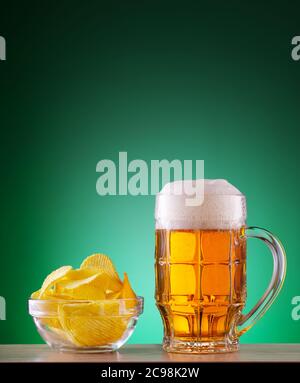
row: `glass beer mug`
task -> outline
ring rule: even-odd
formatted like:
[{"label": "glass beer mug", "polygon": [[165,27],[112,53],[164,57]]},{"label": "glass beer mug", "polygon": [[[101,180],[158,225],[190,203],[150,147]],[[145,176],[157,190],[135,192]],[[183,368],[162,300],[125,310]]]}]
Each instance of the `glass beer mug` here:
[{"label": "glass beer mug", "polygon": [[[155,260],[156,282],[156,304],[163,320],[164,330],[163,349],[168,352],[197,353],[231,352],[239,349],[239,336],[249,329],[263,316],[278,294],[282,286],[286,270],[286,259],[284,250],[278,239],[268,231],[260,228],[246,226],[246,197],[225,180],[204,180],[204,200],[199,206],[187,206],[185,193],[174,193],[172,186],[180,184],[183,190],[186,183],[196,181],[179,181],[166,185],[156,198],[155,218],[156,222],[156,256]],[[271,251],[273,258],[273,273],[269,286],[257,304],[246,314],[242,313],[246,299],[246,243],[248,238],[257,238],[265,242]]]}]

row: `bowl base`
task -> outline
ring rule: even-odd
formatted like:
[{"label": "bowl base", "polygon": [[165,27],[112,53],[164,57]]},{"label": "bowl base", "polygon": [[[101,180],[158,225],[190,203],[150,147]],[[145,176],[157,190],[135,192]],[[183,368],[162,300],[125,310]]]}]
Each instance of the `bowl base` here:
[{"label": "bowl base", "polygon": [[54,347],[56,346],[50,346],[54,351],[66,353],[78,353],[80,354],[85,353],[89,354],[104,353],[111,353],[116,352],[118,348],[104,347],[88,347],[84,348],[84,347],[79,348],[73,347],[63,346]]}]

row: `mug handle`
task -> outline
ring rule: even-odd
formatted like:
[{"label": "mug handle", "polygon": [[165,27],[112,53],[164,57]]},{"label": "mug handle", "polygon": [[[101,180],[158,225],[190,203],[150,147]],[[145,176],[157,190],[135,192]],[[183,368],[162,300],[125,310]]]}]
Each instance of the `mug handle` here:
[{"label": "mug handle", "polygon": [[250,329],[266,312],[274,301],[281,289],[285,278],[287,262],[285,251],[279,239],[267,230],[257,227],[249,227],[245,229],[245,238],[257,238],[265,242],[271,251],[273,258],[273,272],[271,280],[268,287],[261,298],[251,310],[246,314],[242,314],[237,324],[239,328],[238,329],[238,335],[240,336]]}]

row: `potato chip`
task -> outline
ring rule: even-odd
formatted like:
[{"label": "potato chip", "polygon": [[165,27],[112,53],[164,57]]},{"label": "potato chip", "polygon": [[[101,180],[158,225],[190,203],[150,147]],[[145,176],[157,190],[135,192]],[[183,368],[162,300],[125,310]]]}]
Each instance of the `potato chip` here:
[{"label": "potato chip", "polygon": [[44,295],[47,290],[49,289],[56,283],[67,275],[67,273],[73,268],[70,266],[63,266],[49,274],[44,281],[40,290],[40,292],[39,299],[43,298]]},{"label": "potato chip", "polygon": [[[67,296],[71,299],[89,299],[94,300],[101,299],[105,299],[109,294],[119,292],[123,286],[119,280],[113,279],[105,272],[97,269],[87,269],[88,270],[73,270],[68,274],[68,278],[63,279],[63,280],[56,284],[54,291],[56,295],[62,295]],[[79,278],[78,274],[79,274],[83,277]],[[93,272],[97,270],[97,273]]]},{"label": "potato chip", "polygon": [[107,289],[110,281],[108,276],[104,273],[100,273],[92,275],[86,278],[71,281],[67,280],[61,282],[57,284],[56,289],[56,293],[61,294],[70,298],[68,299],[77,299],[98,300],[105,299],[105,292]]},{"label": "potato chip", "polygon": [[43,326],[46,326],[52,330],[55,329],[61,329],[61,324],[59,320],[60,319],[54,318],[42,318],[41,317],[40,322]]},{"label": "potato chip", "polygon": [[134,307],[138,304],[137,303],[136,299],[137,297],[132,288],[129,281],[127,273],[124,272],[124,277],[123,286],[121,290],[120,297],[121,298],[132,298],[124,303],[127,309],[129,309]]},{"label": "potato chip", "polygon": [[115,342],[121,338],[127,326],[128,318],[118,317],[103,315],[99,315],[100,305],[99,303],[82,303],[78,304],[65,304],[60,306],[59,312],[59,316],[61,323],[63,329],[68,333],[68,337],[72,339],[74,344],[87,347],[100,346]]},{"label": "potato chip", "polygon": [[31,299],[38,299],[40,295],[40,289],[36,291],[31,294]]},{"label": "potato chip", "polygon": [[86,258],[82,263],[80,267],[80,269],[92,268],[93,269],[98,269],[102,271],[105,271],[111,278],[115,279],[120,280],[117,272],[112,262],[108,256],[104,254],[96,253]]},{"label": "potato chip", "polygon": [[124,273],[124,277],[123,286],[121,292],[121,298],[136,298],[136,295],[133,290],[130,284],[127,273],[125,271]]},{"label": "potato chip", "polygon": [[96,274],[99,272],[98,270],[90,268],[85,268],[87,269],[73,269],[69,271],[64,279],[69,280],[67,281],[72,281],[84,279]]},{"label": "potato chip", "polygon": [[119,291],[108,291],[106,294],[106,299],[110,300],[113,299],[119,299],[121,298],[122,290],[117,290]]},{"label": "potato chip", "polygon": [[61,340],[65,341],[63,342],[70,346],[74,345],[74,342],[72,337],[64,330],[63,330],[60,325],[59,329],[58,327],[52,327],[51,330],[53,334],[54,332],[57,336],[57,340],[60,344]]}]

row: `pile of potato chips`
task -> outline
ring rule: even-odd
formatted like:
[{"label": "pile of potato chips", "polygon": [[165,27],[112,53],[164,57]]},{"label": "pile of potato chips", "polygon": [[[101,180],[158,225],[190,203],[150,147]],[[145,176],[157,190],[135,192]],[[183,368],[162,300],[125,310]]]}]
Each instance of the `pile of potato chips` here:
[{"label": "pile of potato chips", "polygon": [[[103,254],[93,254],[85,259],[79,269],[74,269],[70,266],[64,266],[52,272],[44,281],[41,288],[32,294],[30,298],[49,301],[49,306],[57,302],[57,316],[43,316],[41,323],[68,343],[80,347],[88,347],[101,346],[118,341],[124,333],[131,318],[130,312],[137,304],[137,297],[131,287],[126,272],[122,283],[110,258]],[[122,313],[119,312],[122,307]]]}]

